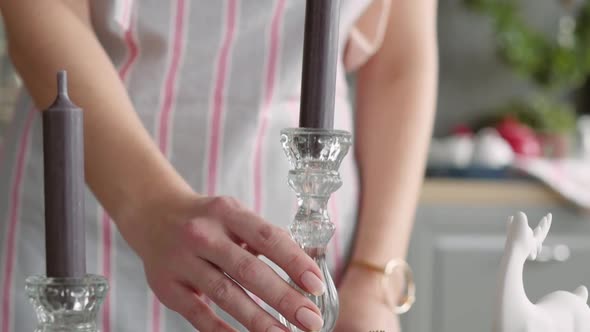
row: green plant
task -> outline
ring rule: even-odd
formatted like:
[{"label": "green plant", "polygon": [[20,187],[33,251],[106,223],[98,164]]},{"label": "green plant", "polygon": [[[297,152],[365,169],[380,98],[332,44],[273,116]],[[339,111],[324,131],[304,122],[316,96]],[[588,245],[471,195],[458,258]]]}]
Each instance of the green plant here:
[{"label": "green plant", "polygon": [[526,124],[537,132],[544,133],[568,133],[574,130],[576,122],[576,117],[574,109],[568,103],[556,102],[555,100],[542,95],[537,95],[529,99],[518,99],[512,100],[497,109],[492,118],[487,120],[490,123],[496,123],[506,118],[513,118],[524,124]]},{"label": "green plant", "polygon": [[502,61],[516,72],[527,78],[539,88],[538,93],[532,97],[512,100],[496,109],[493,116],[483,122],[490,124],[510,116],[539,132],[550,133],[568,133],[575,129],[576,116],[570,100],[564,99],[561,94],[573,91],[581,86],[590,74],[590,1],[585,1],[574,9],[572,0],[561,0],[565,6],[569,6],[570,14],[561,17],[558,31],[555,36],[548,36],[532,28],[521,15],[517,0],[463,0],[468,8],[490,17],[495,34],[498,55]]},{"label": "green plant", "polygon": [[555,38],[546,36],[532,28],[521,15],[518,6],[518,1],[512,0],[463,0],[468,7],[491,18],[496,37],[499,55],[503,61],[517,72],[529,78],[541,88],[549,90],[570,90],[580,86],[590,73],[590,1],[583,1],[583,4],[568,17],[562,17],[559,32]]}]

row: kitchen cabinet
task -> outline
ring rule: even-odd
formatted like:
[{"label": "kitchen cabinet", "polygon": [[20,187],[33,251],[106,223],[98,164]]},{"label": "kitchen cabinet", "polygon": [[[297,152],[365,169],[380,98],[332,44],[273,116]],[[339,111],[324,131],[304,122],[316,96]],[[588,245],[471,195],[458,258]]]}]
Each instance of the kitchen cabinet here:
[{"label": "kitchen cabinet", "polygon": [[498,271],[505,241],[506,223],[508,217],[521,210],[527,214],[530,226],[535,226],[542,217],[550,211],[553,215],[553,223],[540,257],[543,262],[526,262],[524,275],[525,289],[530,299],[534,302],[547,293],[560,289],[571,291],[581,284],[590,285],[590,216],[570,206],[558,196],[539,184],[528,181],[477,181],[427,180],[424,185],[415,223],[408,259],[414,271],[417,287],[417,300],[411,311],[402,316],[402,330],[412,332],[456,332],[491,331]]}]

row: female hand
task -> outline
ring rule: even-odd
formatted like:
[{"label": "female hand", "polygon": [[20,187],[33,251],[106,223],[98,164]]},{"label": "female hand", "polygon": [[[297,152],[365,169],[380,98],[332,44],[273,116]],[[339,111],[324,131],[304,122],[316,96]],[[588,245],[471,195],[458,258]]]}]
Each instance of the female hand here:
[{"label": "female hand", "polygon": [[266,264],[257,258],[257,254],[264,255],[283,269],[300,287],[314,294],[321,294],[325,289],[319,268],[291,238],[287,232],[265,221],[245,208],[235,200],[227,197],[203,197],[193,196],[154,208],[147,213],[133,218],[134,222],[121,224],[134,226],[125,232],[131,245],[142,258],[149,285],[162,303],[182,315],[199,331],[235,331],[232,327],[219,318],[204,301],[205,295],[251,331],[287,331],[286,327],[256,304],[241,287],[256,295],[279,312],[292,323],[304,331],[319,330],[323,324],[319,310],[311,301],[290,286]]},{"label": "female hand", "polygon": [[398,316],[393,312],[391,307],[383,300],[383,296],[379,281],[380,275],[370,271],[355,267],[349,267],[342,280],[339,287],[340,310],[335,332],[363,332],[374,331],[397,332],[401,332]]}]

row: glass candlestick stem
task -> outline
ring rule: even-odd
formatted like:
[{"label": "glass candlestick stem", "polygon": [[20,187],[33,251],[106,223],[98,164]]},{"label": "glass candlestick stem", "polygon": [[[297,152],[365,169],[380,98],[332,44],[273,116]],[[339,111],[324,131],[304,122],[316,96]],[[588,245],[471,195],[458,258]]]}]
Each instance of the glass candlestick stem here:
[{"label": "glass candlestick stem", "polygon": [[[326,262],[326,251],[328,244],[334,233],[336,227],[330,220],[327,208],[329,198],[342,184],[338,170],[343,159],[351,146],[351,134],[345,131],[326,129],[294,128],[282,130],[281,135],[281,141],[283,149],[290,163],[290,169],[287,181],[296,194],[298,203],[298,209],[293,222],[289,227],[292,237],[319,266],[326,284],[326,292],[320,296],[309,294],[298,288],[293,281],[289,280],[291,285],[303,293],[319,307],[324,321],[324,325],[321,331],[333,331],[337,319],[339,307],[337,292]],[[299,331],[297,327],[287,322],[283,316],[279,318],[292,332]]]}]

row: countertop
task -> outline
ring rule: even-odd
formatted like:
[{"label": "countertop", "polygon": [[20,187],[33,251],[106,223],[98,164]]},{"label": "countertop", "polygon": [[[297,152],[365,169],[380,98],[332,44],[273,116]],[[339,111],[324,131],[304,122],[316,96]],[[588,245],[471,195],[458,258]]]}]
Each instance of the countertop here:
[{"label": "countertop", "polygon": [[523,205],[562,204],[566,205],[571,204],[557,193],[541,183],[531,180],[488,180],[466,179],[427,178],[423,185],[420,200],[420,204],[463,204],[491,205],[506,204]]}]

